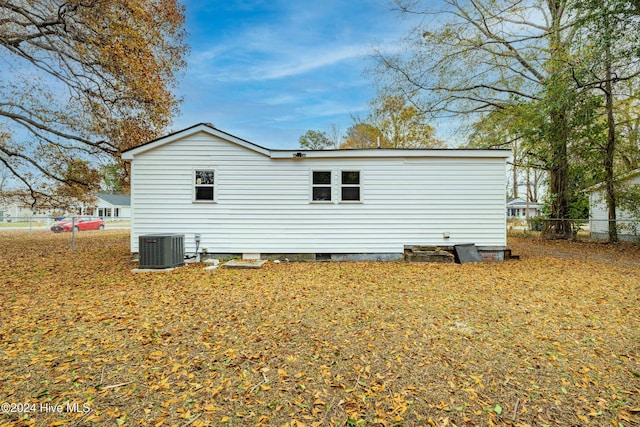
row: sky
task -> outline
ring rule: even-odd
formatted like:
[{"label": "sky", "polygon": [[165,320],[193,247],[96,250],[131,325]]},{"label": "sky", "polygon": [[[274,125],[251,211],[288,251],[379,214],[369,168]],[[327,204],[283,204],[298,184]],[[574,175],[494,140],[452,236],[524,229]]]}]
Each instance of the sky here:
[{"label": "sky", "polygon": [[181,115],[174,120],[173,130],[179,130],[201,122],[212,123],[219,129],[268,148],[297,148],[299,137],[308,130],[329,131],[333,123],[344,133],[353,123],[352,116],[366,117],[369,103],[376,95],[374,77],[366,71],[374,64],[371,55],[376,49],[391,54],[399,49],[401,39],[408,34],[412,24],[393,10],[390,0],[332,0],[312,1],[290,0],[237,0],[221,1],[183,0],[186,10],[186,28],[189,34],[187,41],[191,50],[177,93],[183,100]]}]

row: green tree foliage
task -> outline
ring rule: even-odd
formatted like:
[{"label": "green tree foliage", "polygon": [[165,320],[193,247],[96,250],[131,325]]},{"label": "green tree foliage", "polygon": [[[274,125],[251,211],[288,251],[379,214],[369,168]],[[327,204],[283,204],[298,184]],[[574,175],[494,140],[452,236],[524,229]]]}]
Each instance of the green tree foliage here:
[{"label": "green tree foliage", "polygon": [[438,148],[443,146],[442,142],[435,138],[435,129],[426,123],[426,114],[414,105],[408,103],[406,98],[396,95],[382,97],[373,101],[373,112],[369,119],[384,135],[385,148]]},{"label": "green tree foliage", "polygon": [[[443,0],[443,4],[417,0],[396,0],[399,9],[405,13],[424,16],[421,24],[412,32],[410,54],[393,56],[378,55],[380,77],[383,84],[418,100],[427,113],[444,118],[451,115],[474,115],[514,108],[518,110],[545,105],[545,116],[538,127],[536,138],[546,146],[538,151],[549,174],[550,191],[555,194],[551,215],[557,218],[566,218],[569,210],[569,180],[568,149],[571,139],[570,121],[573,95],[566,66],[573,34],[571,30],[574,17],[567,9],[569,0],[515,2],[504,0],[484,0],[469,2],[458,0]],[[559,221],[549,231],[550,237],[570,237],[570,223]]]},{"label": "green tree foliage", "polygon": [[300,147],[304,149],[319,150],[330,148],[334,145],[330,140],[325,132],[317,131],[313,130],[309,130],[299,138],[299,143]]},{"label": "green tree foliage", "polygon": [[[638,165],[638,133],[637,90],[628,90],[627,86],[634,86],[640,73],[640,8],[635,0],[533,0],[522,2],[499,0],[482,0],[478,1],[444,0],[442,5],[420,0],[395,0],[403,13],[421,15],[425,20],[412,32],[410,54],[393,56],[378,55],[380,77],[383,84],[405,94],[425,106],[427,113],[442,117],[449,115],[480,115],[472,136],[472,144],[495,146],[517,142],[517,160],[547,170],[550,195],[549,217],[556,218],[546,232],[548,237],[571,237],[571,225],[563,219],[583,210],[584,200],[579,201],[582,190],[599,181],[606,180],[610,218],[615,227],[617,182],[616,176]],[[616,235],[614,226],[610,231],[613,241]]]},{"label": "green tree foliage", "polygon": [[88,193],[98,188],[101,178],[97,172],[98,164],[118,159],[121,151],[152,139],[163,133],[177,109],[178,101],[172,93],[177,74],[185,66],[184,21],[183,7],[175,0],[122,0],[114,1],[92,0],[37,0],[29,1],[9,0],[0,2],[0,53],[3,59],[0,83],[0,162],[13,176],[13,190],[28,197],[41,206],[54,202],[60,191],[69,191],[68,197]]},{"label": "green tree foliage", "polygon": [[628,171],[634,170],[640,168],[640,89],[638,86],[639,81],[631,81],[626,83],[627,88],[623,91],[630,95],[624,99],[619,100],[616,104],[616,115],[618,119],[618,131],[620,138],[619,147],[618,151],[623,170]]},{"label": "green tree foliage", "polygon": [[125,174],[127,170],[117,163],[112,163],[103,166],[100,171],[102,177],[101,192],[109,194],[121,194],[129,192],[128,182],[128,178]]},{"label": "green tree foliage", "polygon": [[340,146],[341,149],[366,149],[387,147],[388,144],[382,131],[375,126],[369,123],[358,121],[351,126],[347,131],[343,142]]},{"label": "green tree foliage", "polygon": [[633,184],[618,187],[619,190],[616,195],[619,205],[627,214],[627,219],[636,219],[640,218],[640,184]]},{"label": "green tree foliage", "polygon": [[579,54],[572,65],[574,79],[579,89],[599,93],[602,97],[602,116],[606,127],[604,143],[599,146],[599,161],[593,163],[593,167],[602,171],[605,184],[605,198],[608,210],[609,228],[609,237],[611,241],[618,241],[617,225],[616,175],[620,173],[616,164],[619,141],[619,137],[616,108],[619,98],[628,96],[621,93],[618,88],[623,83],[636,78],[640,73],[638,49],[637,45],[640,20],[635,15],[636,9],[628,1],[580,0],[575,6],[577,16],[575,49]]},{"label": "green tree foliage", "polygon": [[541,169],[529,155],[525,141],[525,137],[522,133],[517,131],[517,127],[514,121],[518,119],[513,113],[515,109],[502,109],[485,114],[473,124],[467,147],[472,148],[506,148],[512,151],[510,182],[511,186],[507,193],[508,197],[518,198],[523,171],[525,172],[526,178],[525,182],[527,190],[526,198],[530,201],[537,201],[538,187],[542,176]]},{"label": "green tree foliage", "polygon": [[383,148],[404,149],[427,148],[438,148],[443,147],[443,143],[435,138],[435,129],[427,123],[425,113],[402,96],[391,95],[378,97],[371,102],[371,113],[364,119],[353,117],[354,123],[348,130],[341,148]]}]

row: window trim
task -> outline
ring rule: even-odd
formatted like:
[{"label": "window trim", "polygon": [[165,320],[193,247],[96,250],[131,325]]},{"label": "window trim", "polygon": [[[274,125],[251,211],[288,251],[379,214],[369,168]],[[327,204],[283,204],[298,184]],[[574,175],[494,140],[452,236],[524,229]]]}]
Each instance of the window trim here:
[{"label": "window trim", "polygon": [[[363,181],[363,173],[361,169],[354,168],[350,169],[339,169],[339,203],[348,204],[359,204],[363,203],[363,189],[362,185]],[[342,191],[344,187],[357,187],[359,190],[359,200],[342,200]],[[359,182],[357,185],[353,184],[343,184],[342,179],[342,174],[345,172],[358,172],[359,176]]]},{"label": "window trim", "polygon": [[[335,203],[334,198],[334,174],[333,170],[327,169],[310,169],[309,178],[309,199],[310,203],[317,204],[331,204]],[[315,187],[324,188],[329,188],[330,194],[330,200],[315,200],[313,197],[313,191]],[[330,174],[330,184],[314,184],[313,180],[315,172],[324,172]]]},{"label": "window trim", "polygon": [[[219,175],[218,174],[218,169],[214,167],[201,167],[199,168],[193,168],[191,173],[192,187],[192,203],[197,204],[213,204],[217,203],[218,197],[218,191],[217,193]],[[196,184],[196,172],[201,171],[213,172],[214,176],[214,184]],[[197,194],[196,187],[209,187],[213,189],[213,200],[200,200],[196,199]]]}]

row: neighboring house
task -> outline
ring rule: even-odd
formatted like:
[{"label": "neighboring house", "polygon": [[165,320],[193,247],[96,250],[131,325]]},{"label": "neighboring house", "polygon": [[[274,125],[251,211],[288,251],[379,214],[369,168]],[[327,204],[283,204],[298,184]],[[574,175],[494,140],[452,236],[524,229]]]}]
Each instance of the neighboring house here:
[{"label": "neighboring house", "polygon": [[520,198],[508,198],[506,203],[507,215],[507,219],[519,219],[523,220],[529,218],[538,217],[541,213],[538,203],[524,200]]},{"label": "neighboring house", "polygon": [[[606,203],[606,194],[603,182],[589,189],[590,193],[589,197],[590,227],[591,237],[597,239],[609,239],[608,227],[609,223],[608,216],[608,209]],[[634,241],[640,239],[640,219],[636,214],[617,208],[616,213],[618,228],[618,239],[623,240]],[[632,171],[620,179],[627,185],[640,185],[640,169]]]},{"label": "neighboring house", "polygon": [[21,202],[15,198],[4,198],[0,199],[0,221],[10,221],[14,218],[43,217],[52,216],[93,216],[107,218],[125,218],[129,219],[131,217],[130,196],[106,194],[100,193],[96,195],[96,202],[88,205],[80,202],[80,206],[76,208],[71,208],[69,212],[61,214],[55,210],[46,210],[32,211],[31,207]]},{"label": "neighboring house", "polygon": [[418,245],[448,247],[458,243],[474,243],[482,247],[506,248],[505,212],[506,160],[510,155],[508,150],[450,149],[414,149],[302,150],[270,150],[224,132],[208,124],[199,124],[124,152],[122,158],[131,161],[132,226],[131,231],[131,251],[137,252],[140,235],[172,233],[184,234],[186,253],[196,252],[196,233],[202,237],[199,249],[218,254],[298,254],[310,259],[401,259],[406,247]]},{"label": "neighboring house", "polygon": [[13,197],[2,197],[0,200],[0,222],[4,222],[15,221],[21,218],[28,218],[35,215],[31,207]]},{"label": "neighboring house", "polygon": [[131,218],[131,200],[130,196],[114,194],[108,194],[96,193],[97,205],[91,209],[89,215],[105,218]]}]

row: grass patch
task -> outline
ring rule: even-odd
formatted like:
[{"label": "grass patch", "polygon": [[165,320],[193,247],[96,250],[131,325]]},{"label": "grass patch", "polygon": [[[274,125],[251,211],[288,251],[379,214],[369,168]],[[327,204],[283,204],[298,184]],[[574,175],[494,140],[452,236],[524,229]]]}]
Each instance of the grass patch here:
[{"label": "grass patch", "polygon": [[27,221],[18,221],[16,222],[0,222],[0,228],[7,228],[24,227],[28,227],[31,225],[35,226],[37,224],[46,224],[46,222],[44,221],[33,221],[31,224]]},{"label": "grass patch", "polygon": [[[525,256],[518,262],[455,265],[359,262],[355,263],[269,263],[260,270],[218,270],[206,273],[199,264],[168,273],[132,274],[127,233],[108,231],[78,235],[77,252],[70,253],[67,239],[57,235],[14,238],[0,235],[0,275],[4,283],[0,291],[0,400],[54,407],[76,404],[77,411],[61,413],[37,411],[0,414],[0,425],[297,425],[373,426],[508,425],[637,425],[639,408],[640,292],[635,252],[618,251],[602,245],[577,247],[567,242],[546,243],[515,239],[511,245]],[[567,252],[584,251],[584,256],[566,256]],[[586,257],[593,251],[599,251],[599,257]]]}]

